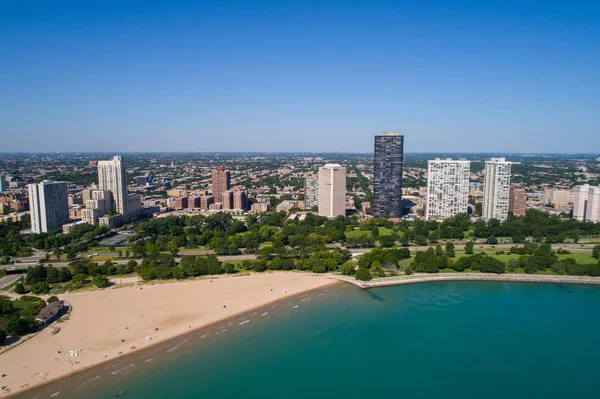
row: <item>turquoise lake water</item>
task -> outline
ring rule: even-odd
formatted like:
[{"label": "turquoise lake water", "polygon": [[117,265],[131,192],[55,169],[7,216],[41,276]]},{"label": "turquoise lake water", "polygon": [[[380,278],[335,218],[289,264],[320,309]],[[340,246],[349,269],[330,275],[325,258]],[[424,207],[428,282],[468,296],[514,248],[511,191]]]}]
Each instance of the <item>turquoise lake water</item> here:
[{"label": "turquoise lake water", "polygon": [[58,392],[57,398],[113,398],[123,390],[126,399],[192,398],[408,398],[599,398],[600,391],[600,287],[564,285],[485,282],[440,282],[373,289],[379,300],[354,287],[340,285],[316,291],[277,306],[227,322],[155,350],[85,372],[73,379],[22,396],[43,398]]}]

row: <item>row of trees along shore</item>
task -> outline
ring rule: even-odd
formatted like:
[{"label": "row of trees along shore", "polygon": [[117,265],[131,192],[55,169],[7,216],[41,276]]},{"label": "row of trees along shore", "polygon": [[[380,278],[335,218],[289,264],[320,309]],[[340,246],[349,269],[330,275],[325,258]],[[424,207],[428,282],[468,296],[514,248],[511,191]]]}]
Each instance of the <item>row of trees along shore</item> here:
[{"label": "row of trees along shore", "polygon": [[[313,246],[316,241],[327,243],[343,243],[350,247],[383,247],[436,244],[441,240],[459,240],[472,238],[487,239],[490,244],[497,242],[498,238],[505,238],[514,243],[522,243],[526,241],[556,243],[568,240],[576,242],[583,236],[592,236],[600,234],[600,223],[581,222],[571,218],[563,218],[535,210],[528,210],[525,217],[510,216],[504,223],[494,219],[487,222],[471,220],[469,215],[461,214],[447,219],[442,222],[417,220],[410,222],[405,220],[395,224],[383,217],[360,222],[355,218],[341,217],[331,220],[309,213],[303,221],[287,221],[285,212],[276,212],[260,215],[250,215],[244,220],[235,220],[229,214],[217,214],[208,216],[170,217],[139,222],[133,229],[131,249],[134,256],[143,256],[157,247],[159,251],[169,251],[175,255],[180,247],[206,247],[214,250],[217,255],[239,254],[243,248],[246,253],[257,253],[266,242],[276,248],[287,246],[300,249]],[[73,227],[68,234],[47,233],[26,235],[20,234],[21,224],[0,225],[0,259],[18,256],[30,256],[34,249],[44,250],[57,256],[65,255],[71,259],[97,245],[100,238],[111,234],[107,228],[82,225]],[[146,246],[148,240],[153,246]]]}]

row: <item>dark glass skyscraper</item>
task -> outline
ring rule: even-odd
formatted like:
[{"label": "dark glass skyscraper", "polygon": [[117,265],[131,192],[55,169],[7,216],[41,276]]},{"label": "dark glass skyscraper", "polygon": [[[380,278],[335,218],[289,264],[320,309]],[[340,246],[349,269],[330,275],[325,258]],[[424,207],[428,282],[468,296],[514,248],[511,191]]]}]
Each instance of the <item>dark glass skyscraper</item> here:
[{"label": "dark glass skyscraper", "polygon": [[386,132],[375,136],[374,143],[374,200],[373,213],[375,217],[390,217],[397,218],[401,217],[402,211],[402,183],[403,161],[403,136],[393,132]]}]

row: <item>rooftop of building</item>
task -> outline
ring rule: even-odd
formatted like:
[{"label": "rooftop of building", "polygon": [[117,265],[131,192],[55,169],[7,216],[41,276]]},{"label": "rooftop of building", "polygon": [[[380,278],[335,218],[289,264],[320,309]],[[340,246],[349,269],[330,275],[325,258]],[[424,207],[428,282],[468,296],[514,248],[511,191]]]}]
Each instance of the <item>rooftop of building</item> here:
[{"label": "rooftop of building", "polygon": [[62,311],[64,307],[64,301],[56,301],[51,303],[50,303],[44,307],[36,317],[37,320],[41,320],[46,322],[54,317]]},{"label": "rooftop of building", "polygon": [[395,132],[391,131],[387,131],[382,133],[381,132],[380,136],[399,136],[399,134]]}]

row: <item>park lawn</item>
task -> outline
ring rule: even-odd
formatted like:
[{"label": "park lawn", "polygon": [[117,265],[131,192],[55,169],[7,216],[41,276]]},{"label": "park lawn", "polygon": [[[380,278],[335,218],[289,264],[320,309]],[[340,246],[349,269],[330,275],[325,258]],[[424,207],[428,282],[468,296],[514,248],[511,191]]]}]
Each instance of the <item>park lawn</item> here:
[{"label": "park lawn", "polygon": [[571,258],[575,259],[578,263],[583,264],[598,263],[598,259],[593,258],[591,252],[573,252],[570,254],[564,254],[566,255],[561,254],[557,255],[559,259]]},{"label": "park lawn", "polygon": [[34,318],[39,312],[46,304],[44,300],[40,298],[32,296],[24,296],[14,301],[13,300],[13,305],[16,310],[18,310],[21,315],[30,315]]},{"label": "park lawn", "polygon": [[[557,254],[558,259],[565,259],[570,258],[575,259],[578,263],[583,264],[597,263],[599,261],[592,257],[592,252],[573,252],[570,254]],[[507,262],[512,259],[517,259],[522,255],[518,254],[510,254],[506,253],[497,255],[495,250],[475,250],[475,254],[484,252],[487,255],[493,257],[502,261]],[[456,257],[467,256],[463,251],[456,251]]]},{"label": "park lawn", "polygon": [[[371,237],[372,235],[371,231],[369,230],[363,230],[356,229],[349,231],[345,232],[346,238],[355,238],[363,236]],[[393,230],[388,228],[382,227],[380,227],[379,230],[381,236],[387,235],[391,235],[393,231]]]},{"label": "park lawn", "polygon": [[205,246],[200,246],[196,247],[180,247],[179,252],[183,252],[196,251],[208,250],[209,249]]}]

